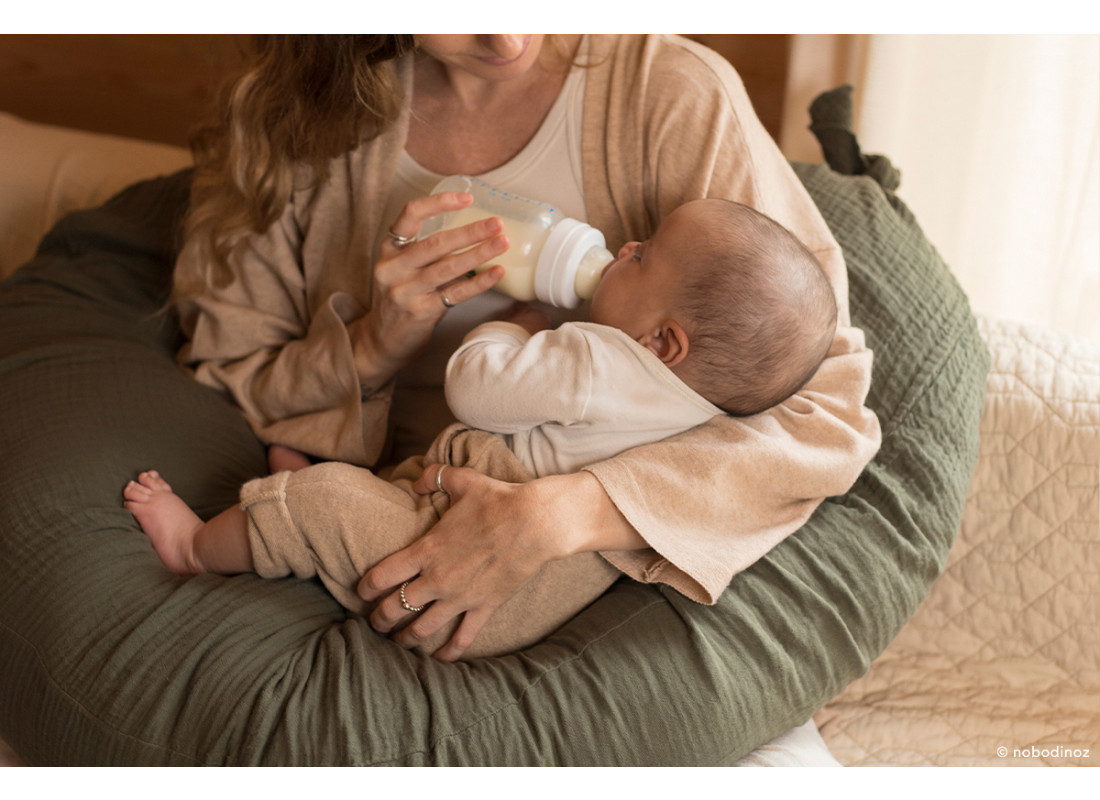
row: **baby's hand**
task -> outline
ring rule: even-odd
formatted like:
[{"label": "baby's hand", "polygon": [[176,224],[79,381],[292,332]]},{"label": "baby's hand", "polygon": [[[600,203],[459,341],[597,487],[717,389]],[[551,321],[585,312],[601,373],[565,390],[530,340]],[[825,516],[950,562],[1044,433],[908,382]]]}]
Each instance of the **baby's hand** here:
[{"label": "baby's hand", "polygon": [[551,329],[550,319],[547,314],[541,310],[537,309],[526,303],[518,302],[501,317],[502,320],[519,325],[532,334]]}]

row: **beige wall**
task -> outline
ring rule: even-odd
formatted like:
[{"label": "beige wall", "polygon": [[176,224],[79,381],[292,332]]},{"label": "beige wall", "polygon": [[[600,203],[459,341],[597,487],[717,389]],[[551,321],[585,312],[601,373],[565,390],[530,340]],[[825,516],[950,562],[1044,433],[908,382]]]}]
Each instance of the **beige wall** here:
[{"label": "beige wall", "polygon": [[868,47],[870,36],[861,34],[800,34],[791,36],[786,83],[783,94],[782,127],[777,139],[787,159],[816,163],[822,161],[821,149],[809,128],[809,107],[814,98],[822,92],[847,84],[854,86],[855,107],[858,114],[865,72]]}]

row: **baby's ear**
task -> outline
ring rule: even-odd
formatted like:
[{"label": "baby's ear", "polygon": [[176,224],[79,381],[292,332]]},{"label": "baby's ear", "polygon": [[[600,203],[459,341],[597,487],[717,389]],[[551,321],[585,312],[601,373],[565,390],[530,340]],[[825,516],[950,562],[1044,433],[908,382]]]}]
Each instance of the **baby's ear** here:
[{"label": "baby's ear", "polygon": [[667,367],[671,368],[682,362],[688,353],[689,343],[688,335],[682,326],[673,319],[666,319],[653,331],[640,337],[637,341],[656,355]]}]

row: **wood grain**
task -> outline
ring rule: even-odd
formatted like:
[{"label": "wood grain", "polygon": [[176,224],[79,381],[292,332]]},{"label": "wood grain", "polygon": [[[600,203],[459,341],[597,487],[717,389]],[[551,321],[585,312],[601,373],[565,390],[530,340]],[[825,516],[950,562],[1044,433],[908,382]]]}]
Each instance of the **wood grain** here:
[{"label": "wood grain", "polygon": [[[238,62],[241,36],[104,34],[100,35],[42,35],[0,34],[0,109],[29,120],[185,146],[190,131],[203,117],[222,76]],[[783,35],[694,34],[690,37],[712,48],[731,61],[740,74],[766,128],[777,140],[781,130],[791,36]]]},{"label": "wood grain", "polygon": [[238,51],[236,37],[211,35],[0,35],[0,109],[33,121],[134,137],[185,146],[190,129],[204,114],[221,76],[235,60]]}]

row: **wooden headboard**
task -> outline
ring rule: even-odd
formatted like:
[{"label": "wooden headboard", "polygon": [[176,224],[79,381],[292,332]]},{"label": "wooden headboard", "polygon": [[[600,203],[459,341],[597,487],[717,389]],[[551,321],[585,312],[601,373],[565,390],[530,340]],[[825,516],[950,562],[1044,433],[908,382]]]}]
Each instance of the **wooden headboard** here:
[{"label": "wooden headboard", "polygon": [[189,130],[204,114],[222,75],[240,58],[237,37],[210,35],[0,35],[0,109],[28,120],[185,146]]},{"label": "wooden headboard", "polygon": [[[134,137],[185,146],[192,126],[202,118],[222,76],[240,60],[240,35],[23,35],[0,35],[0,109],[32,121]],[[767,129],[778,139],[782,121],[791,35],[698,34],[691,37],[723,54],[737,68]]]}]

